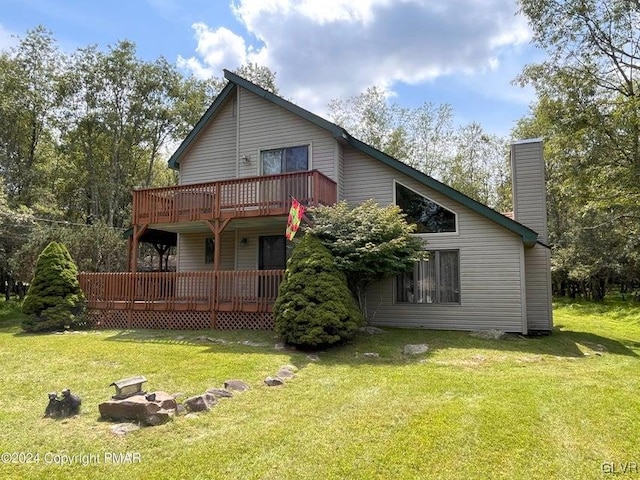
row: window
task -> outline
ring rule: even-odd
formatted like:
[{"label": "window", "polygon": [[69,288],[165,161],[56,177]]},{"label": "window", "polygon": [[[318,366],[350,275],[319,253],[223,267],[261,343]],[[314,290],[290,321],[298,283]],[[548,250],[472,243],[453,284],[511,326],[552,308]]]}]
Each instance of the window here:
[{"label": "window", "polygon": [[435,233],[456,232],[456,214],[418,193],[396,182],[395,192],[396,194],[396,204],[405,212],[408,223],[415,223],[417,226],[416,233]]},{"label": "window", "polygon": [[205,261],[204,259],[205,264],[208,264],[213,263],[214,259],[214,251],[215,245],[214,238],[206,238],[205,241]]},{"label": "window", "polygon": [[396,303],[460,304],[459,251],[453,250],[427,251],[427,258],[416,263],[413,271],[398,275],[396,279]]},{"label": "window", "polygon": [[268,150],[261,151],[262,175],[268,175],[308,170],[308,145],[300,146]]}]

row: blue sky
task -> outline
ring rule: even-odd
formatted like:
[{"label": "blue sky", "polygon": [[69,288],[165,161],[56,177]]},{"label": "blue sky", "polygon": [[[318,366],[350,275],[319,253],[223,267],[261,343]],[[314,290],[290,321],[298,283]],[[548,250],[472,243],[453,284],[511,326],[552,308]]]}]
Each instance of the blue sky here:
[{"label": "blue sky", "polygon": [[320,115],[326,115],[328,100],[353,96],[374,84],[385,87],[400,105],[414,107],[426,101],[452,104],[459,124],[477,121],[490,133],[508,135],[516,120],[526,114],[534,96],[532,90],[510,85],[526,63],[540,60],[543,54],[529,45],[531,34],[524,18],[518,15],[516,0],[237,0],[231,3],[226,0],[0,0],[0,49],[6,49],[16,42],[12,35],[24,35],[27,30],[41,23],[52,31],[61,49],[70,52],[93,43],[104,49],[120,40],[127,39],[137,43],[139,57],[150,60],[162,56],[175,63],[187,74],[221,76],[223,67],[232,69],[249,60],[266,65],[277,73],[277,83],[283,96]]}]

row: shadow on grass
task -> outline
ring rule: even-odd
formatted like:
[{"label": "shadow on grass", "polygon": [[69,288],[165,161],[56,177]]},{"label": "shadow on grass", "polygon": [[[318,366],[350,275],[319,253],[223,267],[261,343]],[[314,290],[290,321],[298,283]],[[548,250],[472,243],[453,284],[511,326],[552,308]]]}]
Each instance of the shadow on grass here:
[{"label": "shadow on grass", "polygon": [[[106,341],[179,345],[189,345],[207,348],[199,353],[278,354],[289,355],[292,363],[302,368],[310,363],[308,354],[318,354],[322,363],[360,365],[414,363],[418,360],[432,356],[437,352],[448,350],[468,350],[474,354],[483,351],[520,353],[531,356],[546,355],[569,358],[582,358],[586,356],[584,352],[596,352],[639,357],[632,349],[615,339],[584,332],[562,330],[557,326],[552,335],[544,337],[526,337],[510,334],[505,339],[495,340],[472,337],[469,332],[384,328],[386,333],[370,335],[360,332],[352,342],[324,350],[301,350],[293,348],[275,348],[280,341],[274,331],[238,330],[170,331],[162,330],[141,330],[107,331]],[[414,356],[403,355],[402,351],[405,345],[423,343],[430,347],[426,354]]]}]

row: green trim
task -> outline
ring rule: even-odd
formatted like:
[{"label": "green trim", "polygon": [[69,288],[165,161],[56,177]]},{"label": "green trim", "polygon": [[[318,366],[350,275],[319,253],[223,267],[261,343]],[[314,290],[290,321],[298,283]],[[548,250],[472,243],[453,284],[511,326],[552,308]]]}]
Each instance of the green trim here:
[{"label": "green trim", "polygon": [[171,157],[168,162],[170,168],[178,170],[179,168],[181,156],[185,153],[189,146],[196,140],[203,128],[207,125],[209,121],[215,114],[220,107],[224,104],[226,100],[235,89],[236,87],[233,83],[229,82],[223,89],[200,119],[192,130]]},{"label": "green trim", "polygon": [[236,86],[242,87],[250,92],[267,100],[327,131],[334,137],[360,151],[432,189],[492,221],[502,227],[520,236],[525,246],[532,246],[536,244],[538,237],[536,232],[475,200],[396,159],[353,137],[341,127],[290,102],[225,69],[224,76],[229,82],[173,155],[169,161],[169,167],[178,168],[180,158],[221,106]]},{"label": "green trim", "polygon": [[398,160],[347,134],[347,143],[356,149],[374,158],[430,188],[457,202],[503,227],[521,236],[524,243],[528,246],[533,246],[537,242],[538,234],[529,228],[513,220],[483,204],[446,185]]}]

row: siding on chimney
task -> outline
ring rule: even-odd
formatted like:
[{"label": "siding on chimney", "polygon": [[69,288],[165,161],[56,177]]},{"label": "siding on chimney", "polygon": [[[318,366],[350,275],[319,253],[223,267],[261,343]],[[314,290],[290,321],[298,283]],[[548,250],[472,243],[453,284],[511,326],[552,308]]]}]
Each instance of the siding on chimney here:
[{"label": "siding on chimney", "polygon": [[[532,229],[539,234],[538,240],[543,244],[548,244],[548,231],[547,224],[545,170],[543,155],[543,142],[539,139],[514,142],[511,147],[512,178],[513,186],[514,219]],[[551,292],[550,251],[546,246],[538,244],[524,250],[526,300],[525,304],[528,330],[550,331],[553,325],[551,304],[552,300]]]}]

